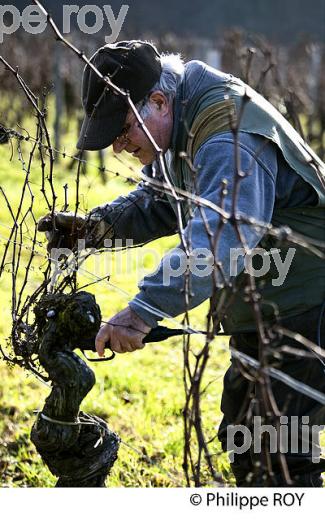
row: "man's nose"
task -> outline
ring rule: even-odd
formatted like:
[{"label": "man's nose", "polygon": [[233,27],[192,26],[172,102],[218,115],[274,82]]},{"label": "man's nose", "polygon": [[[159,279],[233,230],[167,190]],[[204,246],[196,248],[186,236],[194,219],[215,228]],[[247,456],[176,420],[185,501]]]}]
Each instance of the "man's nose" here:
[{"label": "man's nose", "polygon": [[113,149],[114,153],[119,153],[123,151],[127,145],[127,143],[126,139],[118,138],[113,142]]}]

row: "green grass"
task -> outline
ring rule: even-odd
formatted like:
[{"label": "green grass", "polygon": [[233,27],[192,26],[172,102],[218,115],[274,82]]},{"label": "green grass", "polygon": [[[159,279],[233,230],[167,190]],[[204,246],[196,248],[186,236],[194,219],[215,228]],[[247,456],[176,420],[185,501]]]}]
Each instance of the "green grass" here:
[{"label": "green grass", "polygon": [[[183,446],[183,427],[182,410],[184,405],[182,344],[181,340],[172,339],[159,344],[150,345],[138,352],[118,356],[110,363],[91,366],[95,370],[97,383],[81,406],[84,411],[103,417],[108,423],[110,428],[119,434],[123,442],[120,448],[119,457],[108,480],[109,486],[159,487],[186,486],[182,468]],[[7,487],[52,487],[56,480],[42,463],[29,438],[31,427],[35,418],[34,410],[40,410],[50,390],[34,377],[17,367],[10,368],[2,362],[0,368],[0,469],[1,485]],[[104,317],[108,318],[126,306],[128,301],[137,291],[137,283],[144,273],[153,270],[155,262],[148,255],[139,257],[139,250],[121,254],[105,253],[108,264],[94,265],[94,259],[89,259],[84,268],[99,275],[112,273],[110,285],[104,282],[92,286],[89,290],[95,294]],[[226,343],[215,340],[204,383],[214,380],[202,405],[207,437],[214,437],[221,418],[220,401],[223,374],[229,361]],[[90,168],[86,176],[81,177],[81,211],[86,211],[98,204],[112,200],[122,193],[127,193],[131,188],[122,179],[111,174],[106,185],[102,185],[96,168]],[[11,151],[9,146],[0,146],[0,184],[5,191],[13,207],[17,207],[25,174],[18,159],[16,150],[10,162]],[[69,159],[61,159],[55,166],[55,188],[58,195],[57,208],[62,207],[64,200],[63,184],[68,183],[70,208],[74,210],[76,169],[68,170]],[[11,276],[9,272],[1,281],[0,292],[0,343],[3,347],[10,331],[11,309]],[[34,192],[34,213],[37,218],[45,214],[47,209],[39,188],[41,173],[36,152],[31,172],[31,185]],[[0,258],[12,223],[6,204],[1,200],[0,209]],[[223,471],[229,483],[232,483],[226,455],[221,454],[218,442],[214,441],[211,446],[217,471]],[[34,261],[35,271],[30,272],[27,292],[32,293],[41,281],[39,268],[44,264],[44,257],[38,257]],[[149,247],[156,251],[158,259],[171,247],[177,243],[177,236],[153,242]],[[203,305],[192,313],[193,327],[204,327],[207,306]],[[123,167],[109,153],[106,160],[108,169],[130,176],[129,168]],[[28,250],[22,250],[23,263],[18,275],[18,284],[22,281]],[[67,138],[67,150],[73,150],[73,138],[71,134]],[[79,278],[81,284],[93,281],[90,274]],[[26,163],[31,146],[28,142],[23,147]],[[196,339],[193,349],[201,347],[203,339]],[[39,236],[44,245],[38,249],[44,255],[45,237]],[[89,161],[96,164],[96,154],[90,154]],[[26,239],[24,243],[28,247],[28,230],[26,226]],[[27,198],[26,210],[31,201]],[[136,264],[140,264],[140,268],[135,271]]]}]

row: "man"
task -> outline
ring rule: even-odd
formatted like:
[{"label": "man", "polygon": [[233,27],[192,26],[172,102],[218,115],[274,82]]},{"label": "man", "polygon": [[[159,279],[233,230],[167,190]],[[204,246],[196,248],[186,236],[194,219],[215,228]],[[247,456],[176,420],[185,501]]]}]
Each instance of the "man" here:
[{"label": "man", "polygon": [[[316,243],[324,239],[324,165],[280,114],[264,99],[239,80],[196,61],[185,64],[175,55],[160,56],[152,44],[130,40],[98,49],[91,62],[118,86],[129,93],[158,148],[153,146],[125,99],[108,89],[93,71],[86,65],[83,81],[83,103],[86,114],[78,144],[79,149],[98,150],[112,145],[115,153],[125,151],[137,158],[144,166],[143,172],[152,182],[143,183],[127,196],[92,210],[85,220],[81,218],[72,226],[72,217],[63,213],[56,214],[55,223],[41,220],[39,230],[48,229],[49,246],[74,244],[78,237],[86,237],[86,245],[105,247],[105,239],[132,239],[135,246],[180,231],[182,242],[164,258],[155,274],[145,277],[140,286],[140,291],[124,310],[111,318],[100,330],[96,339],[96,349],[102,357],[107,340],[115,352],[124,353],[143,348],[142,338],[165,316],[175,317],[213,296],[215,319],[231,337],[231,347],[261,362],[261,348],[264,361],[309,386],[325,392],[325,377],[322,362],[295,340],[277,334],[271,326],[277,323],[319,345],[324,341],[323,303],[325,299],[325,270],[322,258],[299,245],[290,230]],[[311,462],[315,439],[310,436],[307,453],[301,447],[303,417],[308,416],[312,425],[324,422],[324,408],[316,401],[273,378],[270,383],[277,409],[287,417],[289,426],[298,417],[298,450],[294,449],[292,435],[284,461],[277,453],[266,452],[267,461],[254,452],[254,445],[242,453],[235,449],[232,466],[238,486],[270,485],[321,486],[322,463]],[[219,437],[224,450],[229,449],[229,425],[251,425],[252,419],[259,415],[273,423],[263,404],[263,385],[250,377],[247,369],[234,357],[225,377],[222,402],[223,420],[219,430]],[[167,267],[178,273],[180,264],[199,251],[211,252],[203,269],[185,269],[166,284],[164,277]],[[258,246],[263,262],[268,258],[267,273],[252,259],[250,274],[243,270],[248,266],[246,253]],[[157,148],[165,154],[165,169],[157,159]],[[270,224],[281,229],[277,236],[270,232]],[[236,437],[239,447],[244,441],[240,431]],[[260,329],[262,318],[269,328]],[[271,462],[272,472],[265,470]],[[251,272],[257,273],[253,283]]]}]

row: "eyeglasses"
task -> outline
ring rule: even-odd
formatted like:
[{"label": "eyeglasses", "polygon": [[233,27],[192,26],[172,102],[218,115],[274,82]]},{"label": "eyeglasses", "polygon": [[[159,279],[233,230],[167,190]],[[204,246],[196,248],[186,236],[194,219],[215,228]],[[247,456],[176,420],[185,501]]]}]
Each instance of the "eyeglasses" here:
[{"label": "eyeglasses", "polygon": [[126,144],[129,143],[130,139],[129,141],[128,133],[130,129],[130,125],[128,125],[123,128],[121,133],[116,139],[119,143],[123,143],[122,142]]},{"label": "eyeglasses", "polygon": [[[131,118],[134,120],[130,123],[126,123],[122,130],[120,134],[116,139],[119,143],[128,144],[130,141],[128,134],[131,128],[136,124],[139,126],[137,119],[133,113],[131,113],[133,114],[127,118]],[[147,100],[147,98],[142,102],[142,106],[139,111],[141,111],[141,108],[146,104]]]}]

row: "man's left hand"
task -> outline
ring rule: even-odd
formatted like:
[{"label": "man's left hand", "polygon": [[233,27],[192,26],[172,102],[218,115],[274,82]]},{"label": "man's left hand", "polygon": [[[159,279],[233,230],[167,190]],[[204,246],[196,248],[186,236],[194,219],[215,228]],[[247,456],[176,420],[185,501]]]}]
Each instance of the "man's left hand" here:
[{"label": "man's left hand", "polygon": [[144,345],[142,342],[143,338],[150,332],[151,329],[129,306],[111,318],[99,331],[96,337],[95,343],[97,352],[100,357],[104,357],[105,343],[109,341],[111,350],[118,353],[131,352],[138,349],[142,349]]}]

